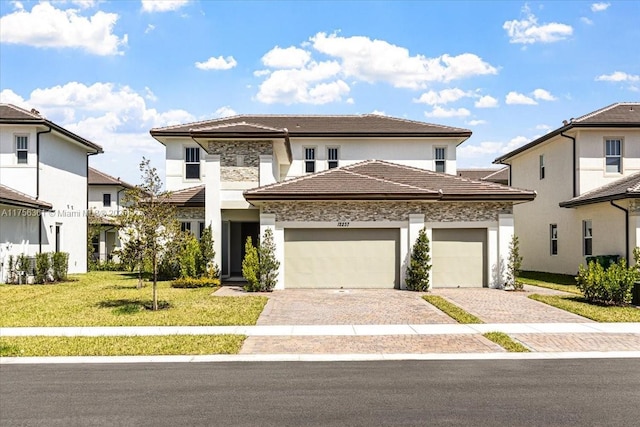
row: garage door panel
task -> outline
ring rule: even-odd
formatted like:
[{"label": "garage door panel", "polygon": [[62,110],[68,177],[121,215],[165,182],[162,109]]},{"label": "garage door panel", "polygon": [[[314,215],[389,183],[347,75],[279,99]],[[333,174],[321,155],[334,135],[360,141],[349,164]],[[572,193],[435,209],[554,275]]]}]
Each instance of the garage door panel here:
[{"label": "garage door panel", "polygon": [[390,229],[285,229],[285,287],[290,288],[300,287],[313,288],[394,288],[398,280],[398,250],[399,230]]},{"label": "garage door panel", "polygon": [[432,281],[434,287],[482,287],[486,281],[486,268],[485,264],[486,254],[486,229],[434,229],[432,236]]}]

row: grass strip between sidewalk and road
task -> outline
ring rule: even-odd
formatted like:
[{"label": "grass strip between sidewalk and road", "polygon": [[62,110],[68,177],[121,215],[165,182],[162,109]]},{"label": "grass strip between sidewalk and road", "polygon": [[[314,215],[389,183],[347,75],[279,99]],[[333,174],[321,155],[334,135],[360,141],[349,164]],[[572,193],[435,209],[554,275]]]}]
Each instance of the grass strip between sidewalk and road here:
[{"label": "grass strip between sidewalk and road", "polygon": [[442,297],[435,295],[424,295],[422,298],[442,311],[461,324],[479,324],[484,323],[483,321]]},{"label": "grass strip between sidewalk and road", "polygon": [[630,306],[623,307],[617,306],[596,305],[588,302],[583,297],[547,295],[534,294],[527,296],[529,298],[552,306],[590,319],[599,322],[640,322],[640,309]]},{"label": "grass strip between sidewalk and road", "polygon": [[504,348],[508,352],[530,352],[530,350],[520,343],[515,341],[510,337],[506,334],[502,332],[489,332],[482,335],[485,336],[484,337],[497,344]]},{"label": "grass strip between sidewalk and road", "polygon": [[246,337],[242,335],[170,335],[168,336],[111,336],[89,337],[53,337],[45,336],[23,337],[0,337],[0,357],[32,357],[55,356],[130,356],[153,355],[199,355],[222,354],[238,354]]}]

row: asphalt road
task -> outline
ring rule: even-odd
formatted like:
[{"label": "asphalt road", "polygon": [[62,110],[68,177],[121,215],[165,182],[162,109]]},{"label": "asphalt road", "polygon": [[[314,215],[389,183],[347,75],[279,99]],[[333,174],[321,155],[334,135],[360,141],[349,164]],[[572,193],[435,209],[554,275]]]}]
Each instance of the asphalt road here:
[{"label": "asphalt road", "polygon": [[147,364],[75,365],[0,365],[0,425],[5,426],[393,426],[473,425],[492,426],[629,426],[640,424],[640,359],[584,360],[426,361],[353,362],[315,362]]}]

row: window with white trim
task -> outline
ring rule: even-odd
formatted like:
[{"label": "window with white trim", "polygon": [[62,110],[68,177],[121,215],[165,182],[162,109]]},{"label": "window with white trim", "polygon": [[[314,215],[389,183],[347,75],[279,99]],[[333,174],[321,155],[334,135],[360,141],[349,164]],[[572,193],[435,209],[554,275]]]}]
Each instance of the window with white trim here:
[{"label": "window with white trim", "polygon": [[583,223],[583,255],[588,256],[593,254],[592,242],[593,238],[592,225],[592,220],[583,220],[582,225]]},{"label": "window with white trim", "polygon": [[444,147],[437,147],[436,146],[434,155],[435,163],[435,171],[438,172],[445,173],[446,171],[446,148]]},{"label": "window with white trim", "polygon": [[550,251],[551,255],[558,255],[558,231],[557,224],[550,224]]},{"label": "window with white trim", "polygon": [[205,222],[199,222],[199,233],[198,238],[201,239],[203,235],[205,228]]},{"label": "window with white trim", "polygon": [[544,155],[540,155],[539,158],[539,174],[540,180],[544,179],[545,177],[545,166]]},{"label": "window with white trim", "polygon": [[16,149],[16,156],[18,164],[28,164],[28,136],[24,135],[15,135]]},{"label": "window with white trim", "polygon": [[191,222],[181,222],[180,225],[181,231],[184,232],[190,232],[191,230]]},{"label": "window with white trim", "polygon": [[338,166],[338,162],[339,152],[337,147],[330,147],[328,148],[327,149],[327,168],[330,169],[337,168]]},{"label": "window with white trim", "polygon": [[111,205],[111,194],[109,193],[104,193],[103,196],[103,207],[110,207]]},{"label": "window with white trim", "polygon": [[304,148],[305,156],[305,173],[314,173],[316,169],[315,166],[316,153],[316,149],[313,147],[306,147]]},{"label": "window with white trim", "polygon": [[200,147],[185,147],[185,179],[200,179]]},{"label": "window with white trim", "polygon": [[622,155],[621,157],[622,149],[622,139],[606,139],[605,142],[605,171],[608,173],[622,173]]}]

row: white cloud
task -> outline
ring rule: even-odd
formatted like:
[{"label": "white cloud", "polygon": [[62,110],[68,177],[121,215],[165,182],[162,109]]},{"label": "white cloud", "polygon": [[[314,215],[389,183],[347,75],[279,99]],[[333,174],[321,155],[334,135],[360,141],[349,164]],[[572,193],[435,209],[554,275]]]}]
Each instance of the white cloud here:
[{"label": "white cloud", "polygon": [[61,10],[46,2],[34,5],[30,12],[23,9],[18,9],[12,13],[0,17],[0,43],[20,44],[44,48],[78,48],[92,54],[101,55],[115,55],[124,53],[119,49],[127,45],[128,35],[119,37],[113,33],[114,26],[119,18],[118,14],[99,11],[89,17],[81,16],[76,9]]},{"label": "white cloud", "polygon": [[4,103],[11,104],[21,107],[28,110],[31,108],[22,97],[14,92],[10,89],[3,89],[0,93],[0,103]]},{"label": "white cloud", "polygon": [[493,108],[498,106],[498,100],[495,98],[488,95],[486,95],[481,97],[475,102],[474,106],[477,108]]},{"label": "white cloud", "polygon": [[466,122],[467,124],[471,126],[475,126],[484,124],[488,123],[484,120],[478,119],[476,120],[471,120]]},{"label": "white cloud", "polygon": [[435,106],[431,112],[425,112],[425,117],[438,118],[465,117],[471,115],[470,111],[464,108],[459,108],[457,109],[453,108],[448,110],[438,106]]},{"label": "white cloud", "polygon": [[454,102],[462,98],[467,97],[473,96],[473,93],[464,91],[458,88],[453,88],[449,89],[445,89],[438,92],[438,91],[431,90],[423,94],[417,99],[412,100],[417,103],[422,103],[430,105],[446,104],[449,103]]},{"label": "white cloud", "polygon": [[286,48],[281,48],[276,46],[262,57],[262,63],[267,67],[280,69],[291,68],[300,68],[305,66],[311,59],[311,55],[308,51],[293,46]]},{"label": "white cloud", "polygon": [[373,111],[372,110],[371,114],[383,116],[387,116],[387,114],[383,111],[377,110],[377,109]]},{"label": "white cloud", "polygon": [[161,12],[174,11],[179,9],[186,5],[190,0],[141,0],[142,7],[142,11],[151,13],[154,12]]},{"label": "white cloud", "polygon": [[532,140],[523,136],[517,136],[507,142],[485,141],[475,144],[463,144],[458,149],[458,158],[470,158],[489,155],[496,156],[507,153],[519,147]]},{"label": "white cloud", "polygon": [[156,29],[155,25],[151,24],[148,24],[148,25],[144,32],[146,33],[144,34],[147,34],[151,32]]},{"label": "white cloud", "polygon": [[601,75],[595,78],[596,81],[621,82],[636,82],[640,81],[640,75],[634,75],[619,71],[616,71],[608,75]]},{"label": "white cloud", "polygon": [[234,116],[238,113],[229,106],[222,106],[215,111],[215,117],[219,117],[220,118]]},{"label": "white cloud", "polygon": [[554,101],[558,99],[551,94],[551,93],[543,89],[538,88],[540,89],[535,89],[532,93],[535,99],[547,101]]},{"label": "white cloud", "polygon": [[146,99],[153,102],[157,101],[158,99],[157,97],[149,87],[145,87],[145,99]]},{"label": "white cloud", "polygon": [[348,104],[355,104],[355,100],[352,98],[348,98],[345,102]]},{"label": "white cloud", "polygon": [[581,22],[582,22],[587,25],[593,25],[593,21],[589,18],[587,17],[582,17],[580,18]]},{"label": "white cloud", "polygon": [[593,3],[591,6],[591,11],[594,12],[601,12],[607,10],[610,5],[610,3],[598,2],[600,3]]},{"label": "white cloud", "polygon": [[514,91],[510,91],[507,95],[505,99],[505,103],[509,105],[537,105],[537,102],[533,99],[523,94]]},{"label": "white cloud", "polygon": [[544,124],[538,124],[540,125],[536,125],[535,129],[540,130],[547,131],[547,132],[552,129],[552,127],[548,125]]},{"label": "white cloud", "polygon": [[544,43],[549,43],[564,40],[573,34],[573,28],[569,25],[555,22],[542,24],[538,24],[536,16],[531,11],[529,7],[525,5],[522,10],[523,15],[525,15],[525,19],[519,20],[506,21],[503,25],[503,29],[507,31],[510,39],[510,43],[531,44],[539,42]]},{"label": "white cloud", "polygon": [[235,67],[237,65],[237,61],[231,56],[224,58],[221,56],[217,57],[210,57],[207,61],[203,62],[196,62],[195,65],[198,69],[205,70],[228,70]]}]

